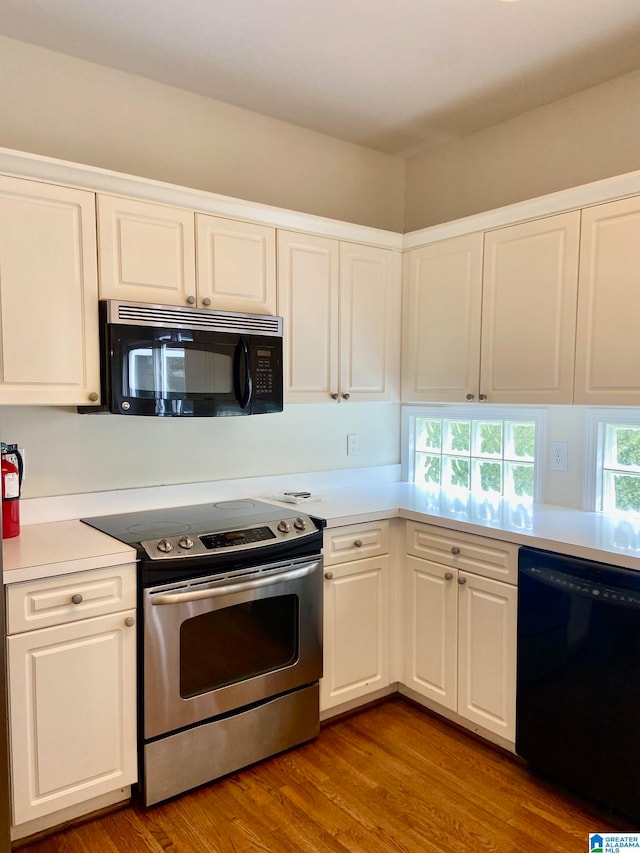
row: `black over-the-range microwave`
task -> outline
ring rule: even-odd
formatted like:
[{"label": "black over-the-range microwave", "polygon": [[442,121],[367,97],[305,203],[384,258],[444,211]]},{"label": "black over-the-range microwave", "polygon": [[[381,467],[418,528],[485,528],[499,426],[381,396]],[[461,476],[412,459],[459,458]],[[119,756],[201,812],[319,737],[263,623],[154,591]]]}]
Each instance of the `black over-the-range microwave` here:
[{"label": "black over-the-range microwave", "polygon": [[202,310],[193,308],[108,300],[100,301],[100,327],[102,407],[82,407],[81,412],[101,410],[119,414],[170,417],[203,417],[244,415],[281,412],[283,407],[282,318],[277,316]]}]

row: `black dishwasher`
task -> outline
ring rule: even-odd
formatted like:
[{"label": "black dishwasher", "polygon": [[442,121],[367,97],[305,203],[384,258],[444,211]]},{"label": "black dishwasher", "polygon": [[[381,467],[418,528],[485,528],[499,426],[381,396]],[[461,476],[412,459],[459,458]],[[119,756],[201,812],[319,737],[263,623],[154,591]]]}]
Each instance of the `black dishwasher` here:
[{"label": "black dishwasher", "polygon": [[521,548],[519,556],[516,742],[516,752],[527,760],[531,769],[610,809],[640,821],[640,572],[530,548]]}]

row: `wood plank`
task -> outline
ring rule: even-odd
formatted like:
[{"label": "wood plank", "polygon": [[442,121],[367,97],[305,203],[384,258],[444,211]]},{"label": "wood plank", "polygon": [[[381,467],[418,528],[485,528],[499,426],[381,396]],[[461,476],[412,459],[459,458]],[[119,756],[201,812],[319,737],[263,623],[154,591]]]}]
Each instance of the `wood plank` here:
[{"label": "wood plank", "polygon": [[561,853],[584,853],[589,832],[633,831],[633,827],[624,819],[605,813],[576,796],[529,773],[519,760],[401,698],[396,698],[325,725],[315,741],[147,810],[135,804],[25,846],[27,853],[210,853],[430,853],[445,850],[457,853],[481,850],[491,853],[527,853],[540,848]]}]

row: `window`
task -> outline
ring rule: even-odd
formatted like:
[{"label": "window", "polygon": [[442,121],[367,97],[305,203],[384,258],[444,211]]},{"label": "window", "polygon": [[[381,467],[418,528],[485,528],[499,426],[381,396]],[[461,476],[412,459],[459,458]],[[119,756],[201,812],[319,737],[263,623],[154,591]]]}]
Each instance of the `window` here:
[{"label": "window", "polygon": [[506,496],[519,501],[537,499],[540,491],[536,476],[535,459],[540,440],[542,412],[537,410],[520,410],[486,406],[409,408],[403,410],[404,454],[405,478],[425,487],[440,487],[448,491],[459,489],[496,497]]},{"label": "window", "polygon": [[587,464],[586,497],[586,508],[614,512],[640,514],[640,416],[637,411],[625,409],[592,410],[587,413],[587,458],[591,462]]}]

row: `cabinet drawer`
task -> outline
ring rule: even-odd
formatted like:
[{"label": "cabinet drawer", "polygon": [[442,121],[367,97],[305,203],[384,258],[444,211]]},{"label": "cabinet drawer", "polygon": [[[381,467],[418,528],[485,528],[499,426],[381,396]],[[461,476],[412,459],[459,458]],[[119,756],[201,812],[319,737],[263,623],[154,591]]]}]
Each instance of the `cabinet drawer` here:
[{"label": "cabinet drawer", "polygon": [[7,634],[14,634],[129,609],[136,607],[136,566],[132,564],[99,569],[8,585],[6,589],[7,613]]},{"label": "cabinet drawer", "polygon": [[389,549],[389,521],[384,521],[372,523],[351,525],[324,532],[324,564],[330,565],[388,553]]},{"label": "cabinet drawer", "polygon": [[519,546],[485,537],[468,534],[426,524],[407,522],[406,529],[406,550],[408,554],[487,577],[513,584],[517,584],[517,556]]}]

